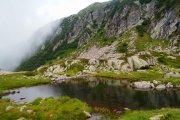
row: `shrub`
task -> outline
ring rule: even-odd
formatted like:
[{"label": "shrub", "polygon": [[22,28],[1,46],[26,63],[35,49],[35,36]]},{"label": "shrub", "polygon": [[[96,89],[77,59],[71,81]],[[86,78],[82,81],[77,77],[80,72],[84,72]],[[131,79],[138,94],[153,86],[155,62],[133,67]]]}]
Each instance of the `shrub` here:
[{"label": "shrub", "polygon": [[33,76],[37,75],[37,72],[33,71],[28,71],[23,74],[26,76]]},{"label": "shrub", "polygon": [[124,53],[128,52],[128,44],[126,43],[121,43],[117,48],[117,52]]},{"label": "shrub", "polygon": [[136,29],[138,33],[141,37],[143,37],[145,32],[147,32],[148,29],[151,22],[150,19],[145,19],[142,24],[143,25],[140,25],[136,26]]}]

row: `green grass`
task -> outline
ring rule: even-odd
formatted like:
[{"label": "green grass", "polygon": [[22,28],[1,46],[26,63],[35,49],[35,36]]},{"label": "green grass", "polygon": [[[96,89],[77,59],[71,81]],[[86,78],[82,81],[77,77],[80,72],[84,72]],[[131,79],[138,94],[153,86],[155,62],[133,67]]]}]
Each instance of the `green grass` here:
[{"label": "green grass", "polygon": [[158,57],[158,61],[162,64],[166,65],[170,67],[177,68],[179,69],[180,67],[179,60],[180,62],[180,57],[178,56],[177,55],[176,59],[167,58],[167,55],[163,54]]},{"label": "green grass", "polygon": [[[15,120],[21,117],[23,117],[27,119],[40,120],[85,120],[86,118],[85,113],[84,115],[83,111],[91,112],[91,108],[86,104],[77,99],[73,99],[68,97],[62,97],[57,99],[53,98],[47,98],[43,100],[40,98],[36,99],[36,100],[29,104],[26,104],[27,107],[25,108],[23,112],[20,112],[20,107],[24,106],[22,105],[18,105],[8,100],[2,99],[0,101],[1,106],[0,109],[0,120]],[[12,110],[11,110],[7,112],[5,110],[7,106],[9,106],[10,105],[14,107]],[[27,110],[33,110],[33,114],[32,112],[31,114],[27,113]]]},{"label": "green grass", "polygon": [[80,72],[84,69],[84,65],[79,63],[75,64],[74,64],[70,66],[67,70],[68,71],[66,71],[63,73],[69,76],[78,74]]},{"label": "green grass", "polygon": [[31,86],[41,84],[45,84],[50,83],[50,80],[46,78],[44,78],[40,76],[32,76],[32,74],[30,73],[15,73],[17,74],[1,75],[0,76],[0,93],[1,93],[5,90],[7,90],[15,88],[27,86]]},{"label": "green grass", "polygon": [[168,46],[168,45],[167,41],[163,40],[156,39],[152,39],[149,34],[145,33],[144,32],[143,36],[138,35],[136,41],[136,43],[135,43],[137,51],[141,51],[151,48],[152,49],[158,46],[162,46],[162,48],[164,48]]},{"label": "green grass", "polygon": [[180,120],[180,109],[172,108],[167,108],[158,110],[153,110],[137,111],[133,111],[127,112],[120,117],[119,120],[149,120],[149,118],[157,115],[162,115],[164,116],[160,119],[163,120]]},{"label": "green grass", "polygon": [[158,80],[162,82],[163,83],[172,82],[174,84],[180,84],[179,78],[166,78],[162,77],[164,76],[164,73],[161,71],[159,71],[153,68],[154,69],[150,69],[145,72],[141,72],[135,71],[128,73],[119,73],[119,74],[112,72],[97,72],[95,75],[95,76],[100,77],[104,77],[118,79],[126,79],[130,81],[149,81]]}]

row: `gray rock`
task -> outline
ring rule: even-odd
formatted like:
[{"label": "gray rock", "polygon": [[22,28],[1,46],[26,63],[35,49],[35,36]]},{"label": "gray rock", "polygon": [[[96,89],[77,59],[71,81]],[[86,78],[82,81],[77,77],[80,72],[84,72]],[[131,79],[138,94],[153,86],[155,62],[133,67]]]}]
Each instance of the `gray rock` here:
[{"label": "gray rock", "polygon": [[99,67],[99,60],[95,59],[90,59],[89,62],[89,64],[97,67],[98,65]]},{"label": "gray rock", "polygon": [[92,65],[90,67],[89,65],[89,70],[90,72],[94,72],[98,69],[94,66]]},{"label": "gray rock", "polygon": [[148,63],[146,61],[139,58],[137,57],[139,56],[133,56],[128,58],[128,62],[131,68],[131,69],[135,70],[138,69],[149,67]]},{"label": "gray rock", "polygon": [[20,112],[23,112],[27,106],[25,105],[20,107]]},{"label": "gray rock", "polygon": [[180,74],[177,72],[170,72],[168,73],[167,73],[163,76],[166,78],[173,78],[171,77],[179,78],[180,76]]},{"label": "gray rock", "polygon": [[16,120],[26,120],[26,118],[22,117],[19,118],[19,119]]},{"label": "gray rock", "polygon": [[166,88],[173,88],[173,86],[171,82],[168,82],[166,86]]},{"label": "gray rock", "polygon": [[149,120],[162,120],[160,119],[164,116],[162,115],[156,115],[154,116],[149,118]]},{"label": "gray rock", "polygon": [[154,87],[154,86],[151,82],[147,81],[143,81],[139,82],[134,82],[132,85],[133,88],[140,89],[149,89]]},{"label": "gray rock", "polygon": [[87,118],[91,118],[92,115],[88,112],[87,111],[83,111]]},{"label": "gray rock", "polygon": [[161,65],[161,69],[166,72],[168,72],[169,71],[169,67],[165,66],[166,65]]},{"label": "gray rock", "polygon": [[33,112],[33,110],[27,110],[28,115],[29,114],[32,114]]},{"label": "gray rock", "polygon": [[153,84],[156,85],[160,84],[162,82],[155,80],[153,80]]},{"label": "gray rock", "polygon": [[6,110],[4,111],[9,111],[13,109],[15,107],[11,106],[6,107]]},{"label": "gray rock", "polygon": [[111,60],[107,60],[107,64],[110,69],[115,70],[121,70],[121,65],[124,61],[125,60],[112,59]]},{"label": "gray rock", "polygon": [[132,70],[129,65],[130,64],[124,64],[123,66],[122,64],[121,71],[122,72],[127,73],[132,71]]},{"label": "gray rock", "polygon": [[152,58],[148,58],[147,61],[148,65],[151,66],[155,66],[157,63],[157,59],[153,57]]},{"label": "gray rock", "polygon": [[156,87],[157,90],[162,90],[166,89],[166,85],[162,84],[161,84],[157,86]]}]

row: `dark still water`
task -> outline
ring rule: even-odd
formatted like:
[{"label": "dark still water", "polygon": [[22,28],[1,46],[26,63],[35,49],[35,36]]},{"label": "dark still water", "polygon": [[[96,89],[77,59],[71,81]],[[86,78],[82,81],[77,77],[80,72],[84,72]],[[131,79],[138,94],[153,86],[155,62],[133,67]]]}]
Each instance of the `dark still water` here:
[{"label": "dark still water", "polygon": [[126,84],[128,83],[125,81],[115,80],[99,78],[86,78],[88,79],[74,80],[68,81],[65,83],[58,85],[48,85],[38,86],[27,88],[22,88],[14,90],[16,91],[20,91],[20,93],[11,94],[3,97],[4,98],[9,98],[16,101],[17,102],[21,103],[26,102],[30,102],[37,98],[38,97],[46,98],[47,97],[54,96],[52,97],[67,96],[77,98],[87,103],[91,106],[102,107],[108,108],[112,110],[116,109],[117,110],[122,110],[123,108],[138,109],[152,109],[166,107],[180,107],[180,90],[172,90],[174,89],[168,90],[159,91],[153,90],[141,91],[130,89]]}]

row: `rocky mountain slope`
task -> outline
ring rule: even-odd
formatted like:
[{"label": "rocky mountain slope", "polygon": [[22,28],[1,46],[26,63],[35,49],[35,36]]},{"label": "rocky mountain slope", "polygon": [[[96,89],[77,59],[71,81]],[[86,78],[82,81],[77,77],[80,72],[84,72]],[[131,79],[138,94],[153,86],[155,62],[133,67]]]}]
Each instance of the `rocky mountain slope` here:
[{"label": "rocky mountain slope", "polygon": [[18,71],[23,70],[34,70],[38,68],[38,71],[45,71],[45,76],[51,76],[52,74],[65,75],[82,75],[86,73],[111,72],[119,74],[120,73],[127,73],[139,70],[146,70],[151,74],[152,71],[160,71],[156,74],[161,80],[166,73],[166,78],[175,77],[179,77],[180,59],[180,2],[177,0],[113,0],[113,1],[102,3],[95,3],[84,9],[77,14],[63,19],[55,30],[41,47],[35,52],[33,56],[23,61],[21,65],[17,69]]}]

